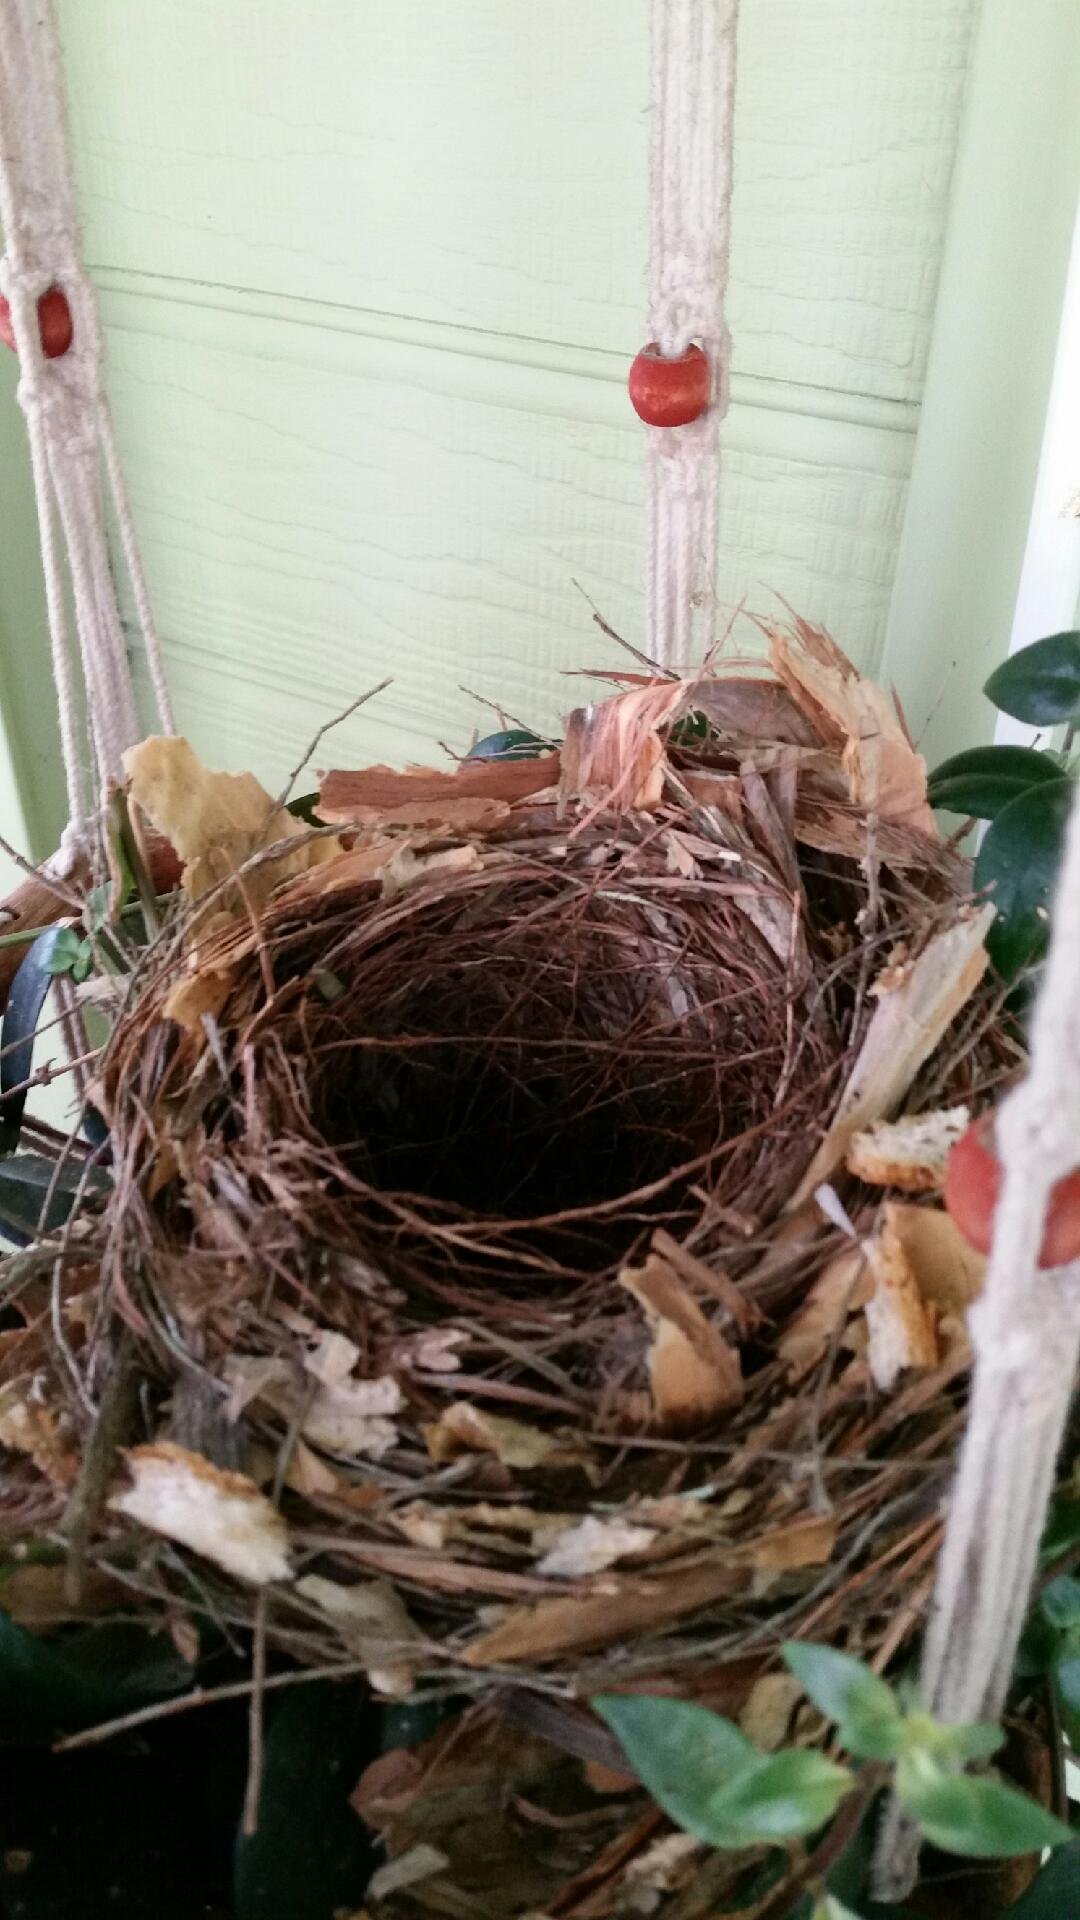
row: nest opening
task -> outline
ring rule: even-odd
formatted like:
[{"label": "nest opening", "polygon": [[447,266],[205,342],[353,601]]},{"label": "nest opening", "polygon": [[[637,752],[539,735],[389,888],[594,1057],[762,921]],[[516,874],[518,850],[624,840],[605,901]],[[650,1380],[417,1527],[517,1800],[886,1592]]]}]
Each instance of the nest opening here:
[{"label": "nest opening", "polygon": [[[580,887],[539,863],[533,876],[417,910],[375,909],[361,937],[342,941],[314,974],[325,1005],[305,1017],[308,1124],[365,1213],[370,1195],[402,1195],[420,1219],[461,1217],[511,1237],[514,1248],[575,1279],[614,1269],[656,1225],[701,1214],[704,1191],[722,1207],[744,1196],[750,1164],[762,1171],[761,1131],[776,1114],[777,1144],[797,1145],[798,1135],[777,1112],[786,1100],[803,1109],[811,1092],[819,1108],[835,1061],[825,1025],[797,1036],[790,1008],[797,988],[783,982],[776,959],[718,897],[708,913],[655,907],[640,884]],[[390,923],[380,938],[371,936],[381,918]]]}]

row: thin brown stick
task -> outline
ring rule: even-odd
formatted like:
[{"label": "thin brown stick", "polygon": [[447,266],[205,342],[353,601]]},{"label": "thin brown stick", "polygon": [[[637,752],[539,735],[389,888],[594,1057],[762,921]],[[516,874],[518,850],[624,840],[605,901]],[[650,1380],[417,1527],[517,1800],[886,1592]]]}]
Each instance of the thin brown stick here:
[{"label": "thin brown stick", "polygon": [[252,1672],[249,1705],[249,1760],[242,1821],[242,1831],[248,1838],[257,1832],[263,1772],[264,1728],[264,1699],[266,1684],[266,1658],[269,1596],[264,1588],[259,1594],[256,1604],[252,1648]]},{"label": "thin brown stick", "polygon": [[198,1708],[250,1696],[258,1684],[264,1692],[321,1680],[345,1680],[358,1678],[367,1671],[361,1661],[349,1661],[267,1675],[259,1684],[253,1679],[214,1688],[198,1688],[177,1698],[155,1704],[63,1738],[53,1744],[53,1752],[65,1752],[99,1744],[132,1730]]},{"label": "thin brown stick", "polygon": [[348,719],[363,706],[392,684],[392,676],[388,676],[352,701],[348,706],[319,727],[309,742],[301,758],[290,774],[275,803],[276,810],[285,807],[300,776],[310,762],[321,741],[329,732]]}]

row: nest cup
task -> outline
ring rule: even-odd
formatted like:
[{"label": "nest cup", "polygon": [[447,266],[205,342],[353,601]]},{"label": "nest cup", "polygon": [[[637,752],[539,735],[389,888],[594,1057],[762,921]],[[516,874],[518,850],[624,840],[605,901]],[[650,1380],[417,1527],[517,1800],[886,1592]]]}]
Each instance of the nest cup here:
[{"label": "nest cup", "polygon": [[[100,1078],[117,1188],[104,1216],[83,1220],[81,1260],[96,1260],[94,1331],[76,1358],[87,1393],[54,1369],[67,1427],[84,1448],[119,1342],[132,1342],[140,1388],[128,1469],[197,1470],[244,1502],[276,1503],[277,1559],[246,1566],[122,1496],[101,1508],[86,1553],[153,1608],[191,1602],[190,1565],[207,1609],[250,1622],[261,1590],[271,1651],[328,1668],[356,1653],[381,1693],[452,1692],[608,1765],[619,1756],[582,1701],[612,1685],[673,1690],[737,1712],[786,1635],[807,1631],[888,1661],[920,1628],[961,1413],[966,1354],[943,1348],[887,1395],[875,1390],[857,1329],[856,1273],[796,1353],[788,1337],[848,1242],[807,1197],[888,987],[965,926],[967,871],[920,815],[859,804],[841,723],[821,702],[822,662],[847,690],[866,686],[824,637],[803,629],[774,646],[773,674],[643,684],[571,717],[563,749],[525,767],[463,765],[455,775],[329,775],[322,813],[347,831],[347,849],[253,902],[248,888],[218,887],[143,958],[140,985],[109,1043]],[[971,965],[969,984],[911,1060],[907,1104],[980,1099],[1019,1057]],[[849,1182],[844,1197],[860,1231],[872,1228],[879,1197]],[[888,744],[920,766],[896,721]],[[790,662],[819,674],[810,695]]]}]

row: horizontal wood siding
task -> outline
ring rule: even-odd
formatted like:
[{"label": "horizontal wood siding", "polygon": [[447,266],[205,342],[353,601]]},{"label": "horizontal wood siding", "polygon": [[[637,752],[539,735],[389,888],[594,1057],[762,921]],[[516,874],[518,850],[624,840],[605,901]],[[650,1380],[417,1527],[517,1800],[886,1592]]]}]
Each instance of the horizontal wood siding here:
[{"label": "horizontal wood siding", "polygon": [[[346,729],[334,755],[430,756],[443,738],[461,746],[487,715],[463,687],[548,726],[575,695],[567,673],[613,660],[575,581],[617,629],[641,642],[641,434],[622,391],[627,362],[640,341],[645,235],[645,0],[395,0],[60,0],[89,254],[103,292],[113,397],[182,720],[210,759],[280,775],[307,734],[368,683],[392,672],[394,688]],[[742,0],[731,320],[735,339],[734,403],[725,437],[722,590],[726,603],[765,612],[781,597],[829,626],[868,668],[881,658],[928,347],[977,0]]]}]

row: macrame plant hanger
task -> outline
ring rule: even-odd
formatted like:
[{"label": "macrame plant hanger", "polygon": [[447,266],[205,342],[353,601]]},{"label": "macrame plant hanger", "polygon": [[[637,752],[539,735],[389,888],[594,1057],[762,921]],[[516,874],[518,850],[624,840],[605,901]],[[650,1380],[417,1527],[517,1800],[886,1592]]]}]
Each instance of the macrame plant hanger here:
[{"label": "macrame plant hanger", "polygon": [[[19,399],[26,418],[39,528],[69,819],[59,863],[61,872],[82,852],[108,780],[122,778],[122,754],[143,737],[107,543],[105,490],[111,495],[119,548],[128,573],[161,730],[173,732],[171,705],[104,384],[102,339],[95,290],[85,270],[73,177],[60,51],[52,0],[0,0],[0,214],[6,250],[0,266],[0,290],[6,302],[5,320],[20,361]],[[73,611],[78,657],[73,657],[68,630],[68,599]]]},{"label": "macrame plant hanger", "polygon": [[[162,730],[174,730],[168,692],[102,378],[102,345],[95,293],[82,262],[53,0],[0,0],[0,213],[6,245],[0,280],[20,367],[19,397],[27,418],[70,816],[67,853],[80,851],[108,781],[121,776],[123,752],[142,737],[106,538],[105,488],[110,495]],[[997,1717],[1004,1702],[1037,1562],[1039,1539],[1080,1359],[1080,1265],[1042,1270],[1037,1258],[1053,1186],[1076,1167],[1080,1137],[1080,806],[1074,805],[1054,915],[1048,963],[1033,1022],[1030,1073],[999,1111],[997,1135],[1005,1178],[984,1295],[969,1316],[975,1356],[972,1397],[924,1648],[923,1685],[928,1706],[948,1722]],[[651,0],[651,108],[648,345],[633,364],[630,395],[649,428],[647,456],[646,624],[650,656],[669,671],[691,672],[715,639],[720,422],[727,406],[730,348],[724,316],[731,206],[737,0]],[[912,1836],[892,1820],[881,1835],[876,1869],[880,1898],[903,1898],[914,1877]],[[75,611],[78,669],[68,644],[67,595]],[[85,701],[90,750],[81,748],[81,702]]]},{"label": "macrame plant hanger", "polygon": [[649,427],[646,460],[646,650],[657,663],[684,673],[701,664],[716,638],[719,501],[720,423],[728,406],[730,339],[725,319],[733,175],[737,0],[652,0],[650,40],[650,123],[647,345],[631,370],[631,397]]}]

